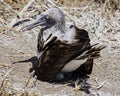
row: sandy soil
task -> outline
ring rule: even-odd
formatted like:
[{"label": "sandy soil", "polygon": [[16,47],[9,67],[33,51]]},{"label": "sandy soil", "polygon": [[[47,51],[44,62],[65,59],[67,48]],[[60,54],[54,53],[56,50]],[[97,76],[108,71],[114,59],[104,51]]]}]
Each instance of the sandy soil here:
[{"label": "sandy soil", "polygon": [[[47,82],[37,81],[35,85],[34,85],[32,81],[25,89],[25,87],[30,77],[29,69],[31,68],[32,64],[32,63],[35,59],[36,53],[36,35],[38,32],[29,31],[17,33],[12,31],[5,31],[1,30],[0,35],[0,84],[1,82],[3,77],[9,70],[13,69],[6,78],[6,82],[7,81],[9,86],[8,91],[12,92],[13,91],[17,92],[18,93],[25,91],[34,92],[37,94],[40,94],[37,96],[120,96],[120,85],[119,87],[120,81],[120,41],[108,41],[112,44],[110,45],[112,46],[108,47],[101,52],[101,56],[99,59],[95,60],[92,75],[91,73],[90,78],[87,79],[87,82],[90,86],[90,88],[87,88],[87,91],[77,91],[79,92],[74,91],[74,87],[70,86],[68,86],[66,82],[65,84],[59,83],[61,84],[51,83]],[[27,62],[25,62],[12,64],[13,62],[20,61],[29,60],[27,59],[31,59]],[[11,18],[13,18],[5,15],[7,13],[4,13],[5,16]],[[93,35],[90,36],[94,36],[94,33],[89,33]],[[109,46],[109,43],[107,43],[105,44]],[[3,15],[1,15],[1,18],[3,18]],[[2,7],[5,8],[5,7],[6,6]],[[0,10],[1,12],[3,11],[1,10]]]}]

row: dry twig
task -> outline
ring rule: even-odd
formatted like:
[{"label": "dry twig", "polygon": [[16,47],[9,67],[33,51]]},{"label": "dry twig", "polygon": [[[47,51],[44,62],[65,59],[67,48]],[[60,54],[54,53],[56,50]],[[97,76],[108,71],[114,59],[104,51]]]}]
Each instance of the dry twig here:
[{"label": "dry twig", "polygon": [[103,87],[106,81],[106,80],[102,82],[96,89],[98,90]]},{"label": "dry twig", "polygon": [[[22,17],[25,11],[27,11],[27,10],[35,0],[31,0],[27,3],[26,7],[25,5],[24,7],[18,14],[19,17]],[[16,17],[10,22],[9,27],[12,28],[12,27],[16,22],[17,18]]]}]

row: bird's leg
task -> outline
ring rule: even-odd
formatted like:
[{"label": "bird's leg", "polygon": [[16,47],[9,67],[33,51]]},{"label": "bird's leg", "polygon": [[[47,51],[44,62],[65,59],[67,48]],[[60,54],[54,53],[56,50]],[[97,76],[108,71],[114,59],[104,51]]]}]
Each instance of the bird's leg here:
[{"label": "bird's leg", "polygon": [[82,81],[78,78],[75,82],[75,86],[74,91],[77,91],[81,90],[83,86],[82,85]]},{"label": "bird's leg", "polygon": [[89,83],[88,85],[85,79],[82,79],[78,78],[75,82],[75,86],[74,91],[78,91],[83,90],[81,91],[85,90],[88,90],[90,87]]}]

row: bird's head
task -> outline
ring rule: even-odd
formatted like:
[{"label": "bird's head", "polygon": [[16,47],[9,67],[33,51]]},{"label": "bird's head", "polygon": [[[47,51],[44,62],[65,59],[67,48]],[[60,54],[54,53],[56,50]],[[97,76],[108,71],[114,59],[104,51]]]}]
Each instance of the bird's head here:
[{"label": "bird's head", "polygon": [[60,9],[56,8],[51,8],[49,9],[37,16],[38,17],[34,20],[33,21],[33,22],[24,27],[23,26],[23,30],[29,30],[35,27],[40,26],[45,30],[50,28],[54,26],[57,28],[61,27],[59,26],[64,26],[65,24],[65,17],[63,13]]}]

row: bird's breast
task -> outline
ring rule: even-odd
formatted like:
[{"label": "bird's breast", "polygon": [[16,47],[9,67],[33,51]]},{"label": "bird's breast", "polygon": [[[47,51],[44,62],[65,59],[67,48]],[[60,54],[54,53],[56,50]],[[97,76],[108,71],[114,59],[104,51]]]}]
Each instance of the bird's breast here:
[{"label": "bird's breast", "polygon": [[81,64],[85,63],[87,59],[83,59],[79,60],[73,60],[68,63],[63,67],[62,72],[70,72],[74,71],[80,67],[81,65]]}]

